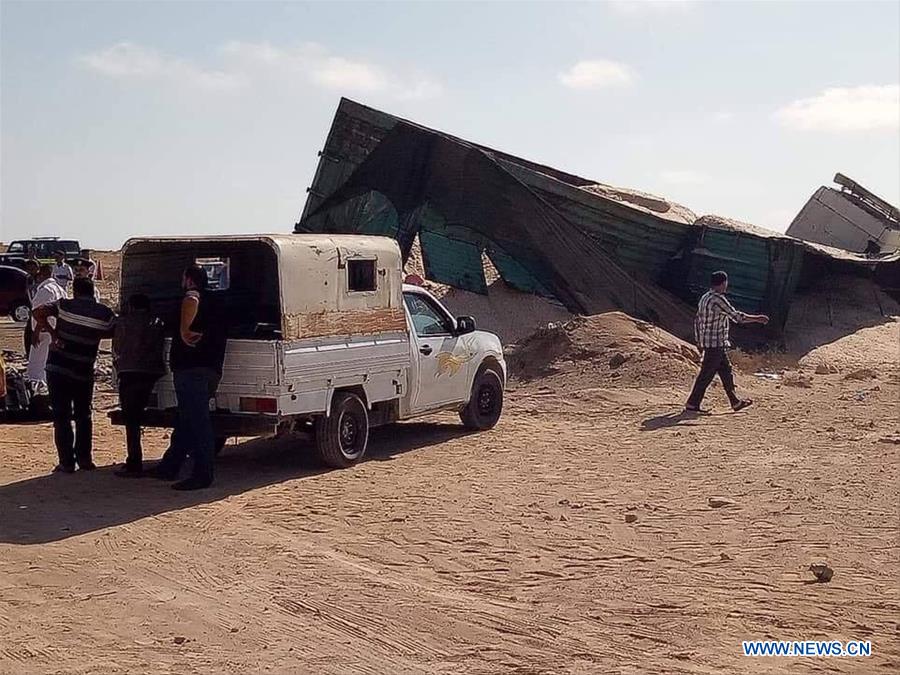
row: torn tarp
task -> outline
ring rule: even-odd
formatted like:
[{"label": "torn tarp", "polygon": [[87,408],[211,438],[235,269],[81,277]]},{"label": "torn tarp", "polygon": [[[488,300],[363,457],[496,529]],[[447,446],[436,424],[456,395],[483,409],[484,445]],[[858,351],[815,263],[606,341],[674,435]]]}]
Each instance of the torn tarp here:
[{"label": "torn tarp", "polygon": [[618,308],[683,335],[689,330],[690,316],[679,300],[649,281],[632,277],[589,237],[477,146],[400,121],[348,178],[346,182],[305,217],[300,229],[319,231],[362,232],[364,221],[320,217],[365,195],[375,193],[387,200],[396,211],[396,236],[406,256],[414,238],[419,233],[426,265],[446,276],[451,268],[472,268],[472,278],[461,277],[459,285],[477,291],[483,284],[483,270],[478,277],[474,272],[482,250],[488,253],[506,283],[551,294],[571,311],[588,315]]}]

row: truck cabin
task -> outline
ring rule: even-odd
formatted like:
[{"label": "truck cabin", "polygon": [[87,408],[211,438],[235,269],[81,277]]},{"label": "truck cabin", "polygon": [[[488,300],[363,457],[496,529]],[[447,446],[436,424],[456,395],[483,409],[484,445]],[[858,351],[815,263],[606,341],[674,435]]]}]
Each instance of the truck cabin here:
[{"label": "truck cabin", "polygon": [[[303,235],[247,235],[235,236],[131,239],[123,247],[120,296],[121,311],[127,311],[128,298],[135,294],[145,294],[150,298],[155,312],[171,327],[177,326],[183,292],[181,286],[183,270],[192,263],[206,269],[209,281],[208,292],[215,297],[228,326],[228,337],[232,339],[293,340],[341,334],[349,335],[367,331],[369,323],[389,312],[392,326],[397,329],[402,310],[399,249],[392,239],[381,237]],[[383,327],[383,321],[370,327],[373,332]]]}]

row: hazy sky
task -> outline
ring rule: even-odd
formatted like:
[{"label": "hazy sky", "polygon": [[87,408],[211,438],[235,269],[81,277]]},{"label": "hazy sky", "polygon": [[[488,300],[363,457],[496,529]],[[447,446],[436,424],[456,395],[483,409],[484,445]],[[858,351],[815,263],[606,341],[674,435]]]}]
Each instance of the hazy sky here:
[{"label": "hazy sky", "polygon": [[900,193],[900,2],[788,2],[428,3],[12,2],[0,2],[0,239],[49,234],[80,238],[85,246],[113,247],[129,236],[156,233],[290,231],[300,212],[337,103],[342,95],[477,142],[604,182],[663,194],[702,213],[716,213],[783,230],[814,189],[842,171],[897,205]]}]

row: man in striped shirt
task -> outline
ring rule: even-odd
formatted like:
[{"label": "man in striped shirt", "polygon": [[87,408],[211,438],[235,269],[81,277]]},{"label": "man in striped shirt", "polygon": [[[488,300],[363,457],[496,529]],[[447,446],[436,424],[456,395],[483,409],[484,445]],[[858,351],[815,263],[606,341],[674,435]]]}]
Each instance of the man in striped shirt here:
[{"label": "man in striped shirt", "polygon": [[[95,301],[93,281],[86,278],[76,278],[73,282],[73,298],[60,300],[54,304],[43,307],[36,311],[36,319],[41,327],[51,333],[52,341],[46,367],[49,393],[53,416],[55,442],[60,461],[54,472],[73,473],[76,465],[84,471],[96,468],[92,460],[92,426],[91,411],[94,381],[94,366],[101,339],[112,336],[115,319],[114,311]],[[56,327],[50,327],[48,319],[51,315],[56,317]],[[72,427],[73,419],[75,426],[74,435]]]},{"label": "man in striped shirt", "polygon": [[764,315],[751,315],[736,310],[725,296],[728,284],[727,273],[718,270],[711,275],[710,290],[700,298],[694,325],[696,343],[703,355],[702,365],[685,408],[689,412],[701,412],[701,404],[707,389],[713,378],[718,374],[734,411],[742,410],[752,403],[752,399],[740,399],[736,394],[732,368],[726,351],[730,346],[729,338],[730,322],[767,324],[769,319]]}]

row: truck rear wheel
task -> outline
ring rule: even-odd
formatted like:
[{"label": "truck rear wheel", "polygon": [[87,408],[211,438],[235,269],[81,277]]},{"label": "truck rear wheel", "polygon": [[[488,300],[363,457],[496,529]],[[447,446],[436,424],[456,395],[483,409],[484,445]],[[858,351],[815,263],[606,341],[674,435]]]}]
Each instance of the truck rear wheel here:
[{"label": "truck rear wheel", "polygon": [[335,468],[346,468],[358,462],[364,455],[367,445],[369,429],[368,413],[364,403],[356,394],[345,392],[335,394],[329,415],[318,419],[316,423],[316,441],[318,453],[324,463]]},{"label": "truck rear wheel", "polygon": [[473,384],[470,401],[460,413],[461,421],[466,428],[473,430],[487,430],[493,428],[499,420],[502,412],[504,391],[502,378],[494,369],[485,368],[477,374]]}]

